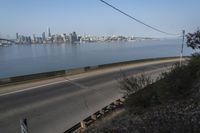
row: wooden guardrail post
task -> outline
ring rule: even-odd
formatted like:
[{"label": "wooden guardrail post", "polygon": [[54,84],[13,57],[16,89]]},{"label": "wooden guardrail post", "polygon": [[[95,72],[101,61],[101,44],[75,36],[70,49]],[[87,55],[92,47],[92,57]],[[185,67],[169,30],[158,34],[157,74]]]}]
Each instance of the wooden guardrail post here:
[{"label": "wooden guardrail post", "polygon": [[104,115],[104,113],[105,115],[104,110],[100,110],[100,114]]},{"label": "wooden guardrail post", "polygon": [[94,114],[91,116],[92,120],[96,120],[95,121],[97,120],[97,116]]},{"label": "wooden guardrail post", "polygon": [[81,128],[85,129],[87,126],[86,127],[86,123],[87,122],[83,121],[79,123],[81,123]]}]

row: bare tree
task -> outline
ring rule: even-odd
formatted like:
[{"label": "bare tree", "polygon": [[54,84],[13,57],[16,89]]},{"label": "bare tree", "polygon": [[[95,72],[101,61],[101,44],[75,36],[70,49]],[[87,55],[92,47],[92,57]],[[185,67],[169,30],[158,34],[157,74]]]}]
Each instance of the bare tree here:
[{"label": "bare tree", "polygon": [[194,33],[189,33],[186,35],[187,39],[187,42],[186,42],[189,48],[190,47],[193,49],[200,49],[200,31],[198,30]]},{"label": "bare tree", "polygon": [[124,74],[123,73],[122,78],[119,82],[121,90],[127,94],[128,95],[129,95],[136,92],[141,89],[142,89],[146,86],[150,84],[152,84],[153,81],[152,81],[151,77],[144,74],[137,75],[133,76],[127,76]]}]

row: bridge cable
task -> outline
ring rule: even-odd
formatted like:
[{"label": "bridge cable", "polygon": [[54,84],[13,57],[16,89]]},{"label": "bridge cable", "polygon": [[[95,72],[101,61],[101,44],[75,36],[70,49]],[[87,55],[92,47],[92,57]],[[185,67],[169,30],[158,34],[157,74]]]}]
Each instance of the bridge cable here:
[{"label": "bridge cable", "polygon": [[182,34],[175,34],[166,32],[154,27],[147,24],[138,19],[137,19],[134,17],[128,14],[114,6],[110,4],[103,0],[98,0],[101,2],[112,8],[117,11],[130,18],[133,20],[134,20],[139,23],[146,26],[147,27],[148,27],[156,31],[164,34],[176,36],[180,35]]}]

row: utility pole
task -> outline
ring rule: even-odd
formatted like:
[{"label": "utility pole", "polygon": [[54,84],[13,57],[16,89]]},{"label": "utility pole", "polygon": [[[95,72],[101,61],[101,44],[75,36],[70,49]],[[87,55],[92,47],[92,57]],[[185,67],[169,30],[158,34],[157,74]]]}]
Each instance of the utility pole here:
[{"label": "utility pole", "polygon": [[183,30],[182,33],[183,34],[182,39],[182,43],[180,57],[180,66],[182,66],[182,62],[183,52],[185,37],[185,30]]}]

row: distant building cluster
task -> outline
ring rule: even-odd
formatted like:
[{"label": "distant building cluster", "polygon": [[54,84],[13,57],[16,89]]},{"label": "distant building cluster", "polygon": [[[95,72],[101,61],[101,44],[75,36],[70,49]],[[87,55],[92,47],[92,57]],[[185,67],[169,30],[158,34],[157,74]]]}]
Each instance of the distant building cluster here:
[{"label": "distant building cluster", "polygon": [[40,44],[59,43],[79,43],[96,42],[107,42],[124,41],[134,41],[138,39],[135,37],[116,36],[82,36],[78,36],[75,32],[68,34],[58,34],[52,35],[51,32],[50,28],[48,28],[48,32],[47,36],[45,32],[44,32],[40,35],[42,36],[36,36],[34,35],[30,36],[18,35],[20,34],[16,33],[16,42],[20,44]]},{"label": "distant building cluster", "polygon": [[78,36],[77,36],[76,32],[74,32],[68,35],[66,34],[56,35],[58,34],[52,35],[50,29],[49,27],[48,32],[48,33],[47,37],[44,31],[41,36],[38,36],[40,37],[34,35],[30,36],[18,35],[20,34],[16,33],[16,42],[20,44],[39,44],[56,43],[75,43],[80,42],[80,38],[82,37]]},{"label": "distant building cluster", "polygon": [[128,38],[123,36],[99,36],[101,37],[97,36],[83,36],[82,38],[81,36],[80,42],[106,42],[121,41],[128,41]]}]

